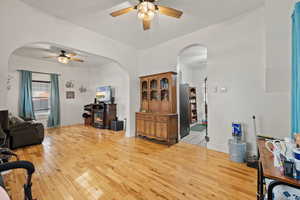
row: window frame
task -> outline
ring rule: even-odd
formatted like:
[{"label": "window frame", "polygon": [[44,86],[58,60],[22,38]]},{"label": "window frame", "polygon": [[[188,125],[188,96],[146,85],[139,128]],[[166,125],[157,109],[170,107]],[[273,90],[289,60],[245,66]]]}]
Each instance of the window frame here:
[{"label": "window frame", "polygon": [[[50,88],[51,86],[51,81],[36,80],[32,80],[32,83],[45,83],[49,84]],[[33,110],[34,112],[45,111],[50,111],[51,107],[50,109],[50,105],[49,103],[49,108],[47,109],[43,109],[35,110],[33,106]],[[34,99],[43,99],[41,98],[32,96],[32,102],[33,100]],[[48,99],[48,100],[50,104],[50,96]],[[50,91],[49,92],[50,94]]]}]

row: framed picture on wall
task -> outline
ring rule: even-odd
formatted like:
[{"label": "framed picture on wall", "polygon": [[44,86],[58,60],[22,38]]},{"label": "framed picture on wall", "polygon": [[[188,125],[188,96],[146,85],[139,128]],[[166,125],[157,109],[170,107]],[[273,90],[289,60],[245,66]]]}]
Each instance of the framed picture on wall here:
[{"label": "framed picture on wall", "polygon": [[67,91],[66,94],[66,99],[75,99],[75,91]]}]

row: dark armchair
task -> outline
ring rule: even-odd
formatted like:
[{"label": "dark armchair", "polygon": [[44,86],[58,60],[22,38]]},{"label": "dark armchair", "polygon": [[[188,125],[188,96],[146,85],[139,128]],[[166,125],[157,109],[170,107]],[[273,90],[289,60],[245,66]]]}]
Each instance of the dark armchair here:
[{"label": "dark armchair", "polygon": [[37,144],[41,144],[43,142],[44,136],[44,128],[43,124],[40,123],[30,122],[27,121],[22,123],[14,126],[10,126],[9,131],[9,145],[11,149],[15,149],[21,147]]},{"label": "dark armchair", "polygon": [[9,146],[11,149],[15,149],[21,147],[37,144],[41,144],[43,142],[44,136],[44,128],[43,124],[32,121],[28,121],[28,120],[24,121],[18,117],[10,117],[9,122],[9,129],[8,136]]}]

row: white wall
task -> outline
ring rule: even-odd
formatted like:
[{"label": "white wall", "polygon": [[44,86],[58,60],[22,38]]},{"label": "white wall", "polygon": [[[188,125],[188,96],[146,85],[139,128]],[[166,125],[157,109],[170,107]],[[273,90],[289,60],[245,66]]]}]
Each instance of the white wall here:
[{"label": "white wall", "polygon": [[[293,5],[299,0],[287,0],[281,1],[265,0],[265,20],[266,28],[265,26],[266,48],[266,63],[268,68],[279,68],[290,69],[286,66],[291,66],[291,29],[292,31],[291,24],[291,18],[293,10]],[[289,82],[285,83],[286,88],[284,89],[289,90]],[[286,71],[286,75],[290,76],[290,71]]]},{"label": "white wall", "polygon": [[129,79],[125,72],[119,67],[117,63],[112,63],[104,65],[103,65],[98,68],[94,68],[90,69],[89,74],[90,74],[89,79],[89,88],[92,90],[90,95],[90,99],[94,100],[96,88],[100,86],[112,86],[115,99],[115,103],[117,104],[117,115],[120,120],[125,120],[123,119],[128,118],[129,108]]},{"label": "white wall", "polygon": [[[177,56],[182,49],[192,44],[201,44],[207,47],[208,51],[208,59],[207,70],[209,90],[209,113],[208,118],[209,123],[208,127],[211,140],[208,147],[218,150],[227,152],[227,139],[231,137],[231,121],[239,121],[244,124],[245,132],[247,141],[254,142],[251,118],[253,114],[257,115],[260,131],[267,135],[282,137],[289,135],[289,99],[287,93],[265,93],[265,35],[264,8],[260,8],[220,24],[214,25],[168,42],[147,50],[140,52],[139,64],[140,68],[139,74],[155,73],[163,71],[176,70],[177,60]],[[227,93],[212,93],[213,90],[216,86],[229,88]],[[150,62],[143,62],[147,60]]]},{"label": "white wall", "polygon": [[[11,88],[8,92],[7,99],[7,104],[9,111],[15,114],[18,114],[19,84],[19,72],[15,71],[18,69],[50,73],[56,73],[60,74],[59,79],[61,115],[61,121],[62,125],[69,125],[83,123],[82,112],[83,114],[83,106],[90,103],[93,103],[96,91],[96,87],[110,85],[115,89],[116,93],[117,112],[121,119],[128,118],[129,96],[128,97],[129,89],[128,87],[129,81],[127,74],[121,69],[117,63],[113,63],[106,65],[90,67],[72,67],[63,64],[44,61],[12,55],[9,64],[9,75],[14,78],[10,81]],[[66,91],[75,91],[75,99],[66,99]],[[71,80],[74,84],[74,89],[69,89],[65,87],[65,83]],[[81,85],[85,86],[88,89],[86,93],[80,93],[79,89]]]},{"label": "white wall", "polygon": [[299,0],[289,0],[281,1],[265,0],[265,39],[266,45],[265,49],[266,63],[266,67],[267,69],[265,86],[267,92],[274,93],[286,99],[282,103],[281,108],[282,106],[287,110],[282,114],[286,119],[283,121],[288,123],[288,129],[290,132],[290,126],[291,116],[290,112],[291,108],[291,100],[290,96],[291,92],[291,50],[292,22],[291,18],[294,8],[294,4]]},{"label": "white wall", "polygon": [[38,42],[47,42],[62,45],[73,49],[77,49],[97,55],[99,55],[110,58],[120,63],[122,68],[128,73],[130,80],[129,82],[130,86],[129,95],[130,101],[130,112],[128,118],[128,128],[126,134],[128,136],[133,136],[135,131],[135,121],[134,119],[135,113],[138,109],[137,98],[138,88],[138,80],[136,74],[137,63],[136,58],[137,51],[131,47],[78,26],[45,14],[30,7],[18,0],[11,0],[7,1],[1,1],[0,12],[0,19],[1,33],[0,42],[1,46],[0,51],[0,107],[7,107],[7,95],[6,84],[8,72],[8,61],[11,54],[14,50],[29,43]]}]

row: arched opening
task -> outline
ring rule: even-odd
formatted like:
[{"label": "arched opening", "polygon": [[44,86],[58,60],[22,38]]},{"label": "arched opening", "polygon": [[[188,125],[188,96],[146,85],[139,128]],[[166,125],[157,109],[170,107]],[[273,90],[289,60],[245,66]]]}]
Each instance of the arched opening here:
[{"label": "arched opening", "polygon": [[[20,76],[19,70],[26,70],[32,72],[33,88],[35,88],[35,93],[33,95],[35,113],[38,119],[46,124],[49,103],[44,92],[48,90],[49,74],[54,73],[59,75],[60,112],[61,126],[79,124],[83,123],[82,113],[83,114],[85,105],[93,103],[96,96],[96,89],[103,86],[110,86],[116,107],[118,119],[124,121],[126,127],[129,117],[129,82],[129,75],[121,66],[118,62],[112,59],[56,44],[44,42],[38,42],[25,45],[17,49],[10,55],[8,68],[7,99],[7,107],[12,114],[18,115],[19,111]],[[60,59],[63,50],[70,59],[66,61]],[[129,137],[129,130],[126,130],[126,133]]]},{"label": "arched opening", "polygon": [[181,50],[178,57],[178,65],[179,95],[179,112],[180,118],[179,122],[180,130],[180,136],[181,140],[188,143],[195,144],[199,145],[206,144],[206,138],[208,141],[207,133],[208,135],[207,122],[208,111],[207,102],[208,102],[207,95],[207,53],[207,49],[205,46],[198,44],[194,44],[189,46],[188,46]]}]

